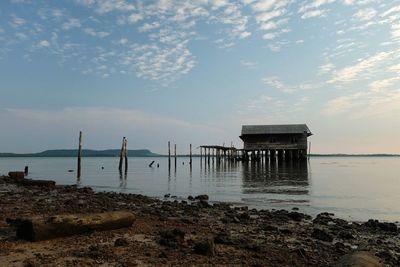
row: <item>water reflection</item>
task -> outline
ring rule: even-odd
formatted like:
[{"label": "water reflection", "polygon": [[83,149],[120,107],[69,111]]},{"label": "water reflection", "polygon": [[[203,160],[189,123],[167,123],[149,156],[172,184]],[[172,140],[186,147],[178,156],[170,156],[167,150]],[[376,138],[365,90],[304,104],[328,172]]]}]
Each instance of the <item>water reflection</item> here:
[{"label": "water reflection", "polygon": [[308,165],[307,161],[287,161],[277,162],[243,162],[242,168],[243,188],[243,193],[247,194],[261,193],[268,194],[303,195],[309,195],[309,178]]},{"label": "water reflection", "polygon": [[126,189],[127,187],[128,173],[127,171],[123,172],[122,170],[119,170],[119,180],[120,182],[119,187],[122,189]]}]

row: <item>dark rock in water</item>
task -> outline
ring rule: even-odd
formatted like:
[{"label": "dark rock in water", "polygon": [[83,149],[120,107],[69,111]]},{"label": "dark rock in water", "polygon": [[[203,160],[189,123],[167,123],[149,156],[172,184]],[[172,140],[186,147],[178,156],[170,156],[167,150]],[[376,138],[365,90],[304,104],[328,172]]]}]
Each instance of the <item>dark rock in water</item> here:
[{"label": "dark rock in water", "polygon": [[168,198],[172,195],[169,194],[166,194],[165,193],[164,198]]},{"label": "dark rock in water", "polygon": [[129,242],[124,238],[117,238],[114,243],[114,246],[117,247],[125,247],[129,245]]},{"label": "dark rock in water", "polygon": [[209,196],[205,194],[201,195],[199,195],[194,198],[197,200],[203,200],[208,201],[209,200]]},{"label": "dark rock in water", "polygon": [[185,234],[186,233],[179,229],[175,229],[173,230],[161,231],[159,232],[160,236],[159,243],[162,245],[169,247],[176,248],[179,244],[183,243]]},{"label": "dark rock in water", "polygon": [[365,251],[358,251],[344,256],[343,256],[336,266],[339,267],[382,267],[384,266],[380,259],[369,252]]},{"label": "dark rock in water", "polygon": [[328,233],[324,230],[316,228],[315,227],[311,236],[314,238],[322,241],[331,242],[333,241],[333,237]]},{"label": "dark rock in water", "polygon": [[194,197],[190,195],[189,197],[188,195],[188,200],[193,201],[194,199]]},{"label": "dark rock in water", "polygon": [[292,210],[298,211],[300,209],[297,207],[293,207]]},{"label": "dark rock in water", "polygon": [[195,243],[194,249],[195,253],[207,256],[214,256],[215,254],[215,249],[214,240],[212,239],[206,239],[208,240],[203,240]]},{"label": "dark rock in water", "polygon": [[73,172],[75,171],[71,169],[69,170],[67,171],[69,172]]}]

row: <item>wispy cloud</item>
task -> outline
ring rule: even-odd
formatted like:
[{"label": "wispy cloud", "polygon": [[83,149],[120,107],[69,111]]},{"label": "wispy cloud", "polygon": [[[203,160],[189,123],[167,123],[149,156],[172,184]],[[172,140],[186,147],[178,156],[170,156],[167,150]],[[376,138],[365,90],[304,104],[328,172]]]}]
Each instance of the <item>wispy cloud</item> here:
[{"label": "wispy cloud", "polygon": [[332,79],[328,81],[329,83],[342,82],[347,82],[354,81],[358,79],[367,77],[379,69],[380,65],[384,63],[388,59],[396,52],[393,51],[386,52],[380,52],[370,57],[362,59],[357,63],[353,65],[345,67],[334,72]]}]

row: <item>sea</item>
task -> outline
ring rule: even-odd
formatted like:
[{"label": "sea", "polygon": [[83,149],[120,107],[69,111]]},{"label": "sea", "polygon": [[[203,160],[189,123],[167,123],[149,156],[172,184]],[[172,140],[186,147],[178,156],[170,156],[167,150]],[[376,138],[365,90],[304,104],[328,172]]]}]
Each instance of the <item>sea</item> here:
[{"label": "sea", "polygon": [[[37,179],[54,180],[58,184],[68,185],[89,186],[98,191],[112,191],[124,193],[141,194],[152,197],[161,198],[170,193],[171,199],[184,200],[191,196],[208,194],[211,202],[229,202],[233,205],[259,209],[294,209],[314,216],[322,212],[334,213],[336,217],[354,221],[364,221],[371,218],[385,221],[400,222],[400,157],[336,157],[316,156],[302,162],[233,162],[226,161],[219,163],[194,157],[191,165],[188,157],[172,158],[169,165],[167,157],[131,157],[128,161],[128,171],[120,173],[118,169],[119,158],[109,157],[90,157],[82,159],[82,175],[78,180],[76,171],[77,159],[69,157],[43,158],[28,157],[8,158],[0,158],[0,175],[5,175],[10,171],[23,170],[25,166],[29,166],[28,178]],[[154,160],[152,167],[148,165]]]}]

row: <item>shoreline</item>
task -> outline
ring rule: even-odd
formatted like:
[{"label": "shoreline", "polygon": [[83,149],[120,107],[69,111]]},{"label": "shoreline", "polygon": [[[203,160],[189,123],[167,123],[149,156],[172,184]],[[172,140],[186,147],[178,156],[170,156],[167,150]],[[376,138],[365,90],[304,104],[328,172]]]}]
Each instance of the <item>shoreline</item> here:
[{"label": "shoreline", "polygon": [[[96,266],[102,264],[107,266],[162,265],[223,265],[288,266],[335,266],[343,256],[359,251],[368,251],[372,255],[379,257],[386,267],[400,265],[400,232],[396,224],[371,220],[362,223],[352,222],[336,218],[332,214],[322,213],[313,218],[306,214],[295,211],[279,210],[263,210],[249,209],[245,206],[239,207],[232,207],[231,203],[208,203],[208,196],[202,195],[196,199],[179,201],[169,198],[165,200],[142,195],[110,192],[98,192],[90,188],[65,185],[57,185],[53,188],[17,185],[10,177],[0,177],[0,266],[49,266],[53,265],[68,266],[77,265]],[[37,242],[32,242],[15,239],[15,231],[6,224],[6,218],[22,218],[63,214],[105,212],[107,211],[128,211],[133,213],[136,218],[132,226],[127,228],[67,237]],[[182,233],[183,238],[167,240],[163,236],[167,230]],[[206,242],[212,243],[212,254],[206,253],[198,250],[199,244]],[[123,240],[123,245],[117,245],[116,240]]]}]

